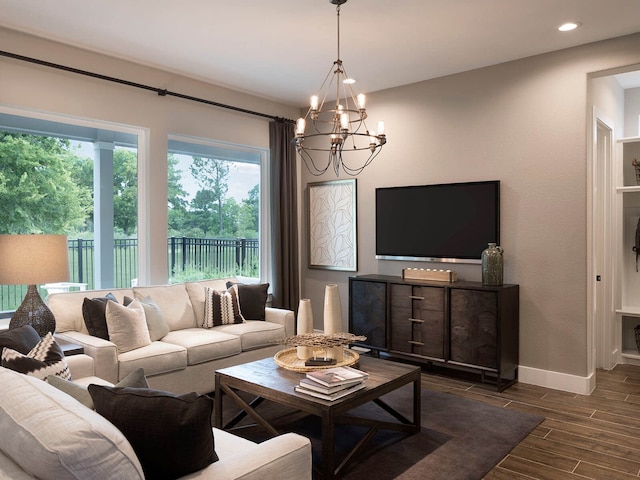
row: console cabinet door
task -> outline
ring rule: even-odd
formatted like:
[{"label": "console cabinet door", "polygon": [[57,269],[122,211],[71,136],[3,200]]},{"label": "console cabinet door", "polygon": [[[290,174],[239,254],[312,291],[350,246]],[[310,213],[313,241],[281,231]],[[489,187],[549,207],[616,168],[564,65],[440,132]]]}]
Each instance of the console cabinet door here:
[{"label": "console cabinet door", "polygon": [[386,334],[386,308],[387,302],[386,298],[387,286],[387,282],[377,282],[369,281],[351,280],[350,285],[350,332],[356,335],[362,335],[368,338],[363,342],[358,342],[358,344],[384,350],[387,349]]},{"label": "console cabinet door", "polygon": [[395,351],[440,359],[444,358],[444,288],[402,284],[391,284],[391,349]]},{"label": "console cabinet door", "polygon": [[450,337],[451,361],[494,369],[498,369],[497,346],[498,302],[498,293],[491,291],[467,290],[453,288],[450,294]]}]

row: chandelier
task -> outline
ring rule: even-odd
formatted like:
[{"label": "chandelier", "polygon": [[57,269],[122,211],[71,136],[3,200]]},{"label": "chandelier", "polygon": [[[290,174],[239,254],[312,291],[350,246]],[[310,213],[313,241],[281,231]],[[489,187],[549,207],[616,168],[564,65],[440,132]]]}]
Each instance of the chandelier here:
[{"label": "chandelier", "polygon": [[[386,141],[383,121],[377,123],[377,132],[367,126],[366,98],[364,94],[354,95],[352,88],[353,81],[347,74],[340,56],[340,7],[348,0],[328,0],[337,7],[337,59],[332,65],[319,90],[319,94],[311,96],[309,109],[304,118],[297,119],[295,137],[292,141],[310,173],[317,176],[323,175],[331,166],[338,177],[341,168],[345,173],[354,176],[362,172],[365,167],[369,165],[381,150]],[[363,159],[368,153],[368,158],[357,166],[343,160],[343,153],[367,150],[367,154],[359,154],[358,158]],[[328,158],[321,161],[313,158],[311,152],[328,152]],[[329,101],[332,92],[335,92],[335,102]],[[319,140],[305,141],[317,136]],[[309,127],[310,133],[304,132]]]}]

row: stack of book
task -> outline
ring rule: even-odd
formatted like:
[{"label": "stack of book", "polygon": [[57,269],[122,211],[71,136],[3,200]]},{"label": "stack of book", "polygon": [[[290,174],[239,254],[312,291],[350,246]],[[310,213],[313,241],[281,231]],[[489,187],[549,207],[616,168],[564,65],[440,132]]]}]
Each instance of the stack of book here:
[{"label": "stack of book", "polygon": [[364,383],[368,376],[366,372],[349,367],[334,367],[331,368],[313,371],[306,373],[306,377],[301,379],[299,384],[295,388],[296,392],[301,393],[325,400],[333,401],[348,395],[365,387]]}]

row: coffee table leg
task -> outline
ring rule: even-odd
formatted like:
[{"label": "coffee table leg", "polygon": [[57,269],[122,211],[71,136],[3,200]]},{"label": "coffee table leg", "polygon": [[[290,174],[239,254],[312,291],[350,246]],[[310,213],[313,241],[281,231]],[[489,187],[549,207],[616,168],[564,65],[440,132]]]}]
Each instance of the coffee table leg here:
[{"label": "coffee table leg", "polygon": [[322,415],[322,456],[323,474],[324,480],[329,480],[334,478],[335,474],[335,457],[334,459],[335,448],[334,444],[335,430],[334,418],[329,412]]},{"label": "coffee table leg", "polygon": [[417,378],[414,382],[413,394],[414,398],[413,405],[414,409],[413,414],[413,418],[416,429],[416,433],[421,431],[421,375],[419,374]]},{"label": "coffee table leg", "polygon": [[215,378],[215,388],[214,411],[214,426],[217,428],[222,428],[222,400],[223,394],[221,390],[220,378],[216,373]]}]

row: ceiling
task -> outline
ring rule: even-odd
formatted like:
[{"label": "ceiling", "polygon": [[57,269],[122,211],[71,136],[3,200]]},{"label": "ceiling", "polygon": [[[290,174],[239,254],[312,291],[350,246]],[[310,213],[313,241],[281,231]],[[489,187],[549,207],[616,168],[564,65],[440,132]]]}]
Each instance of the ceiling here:
[{"label": "ceiling", "polygon": [[[0,0],[0,25],[9,28],[195,78],[296,106],[305,105],[310,95],[316,92],[337,56],[336,39],[336,7],[327,0],[193,0],[182,2],[171,0]],[[349,0],[341,9],[341,56],[348,74],[357,80],[354,91],[371,92],[623,35],[640,32],[640,0]],[[573,32],[561,33],[555,27],[567,21],[581,22],[582,26]],[[3,45],[0,49],[11,52],[11,45]],[[633,80],[625,88],[640,85]]]}]

